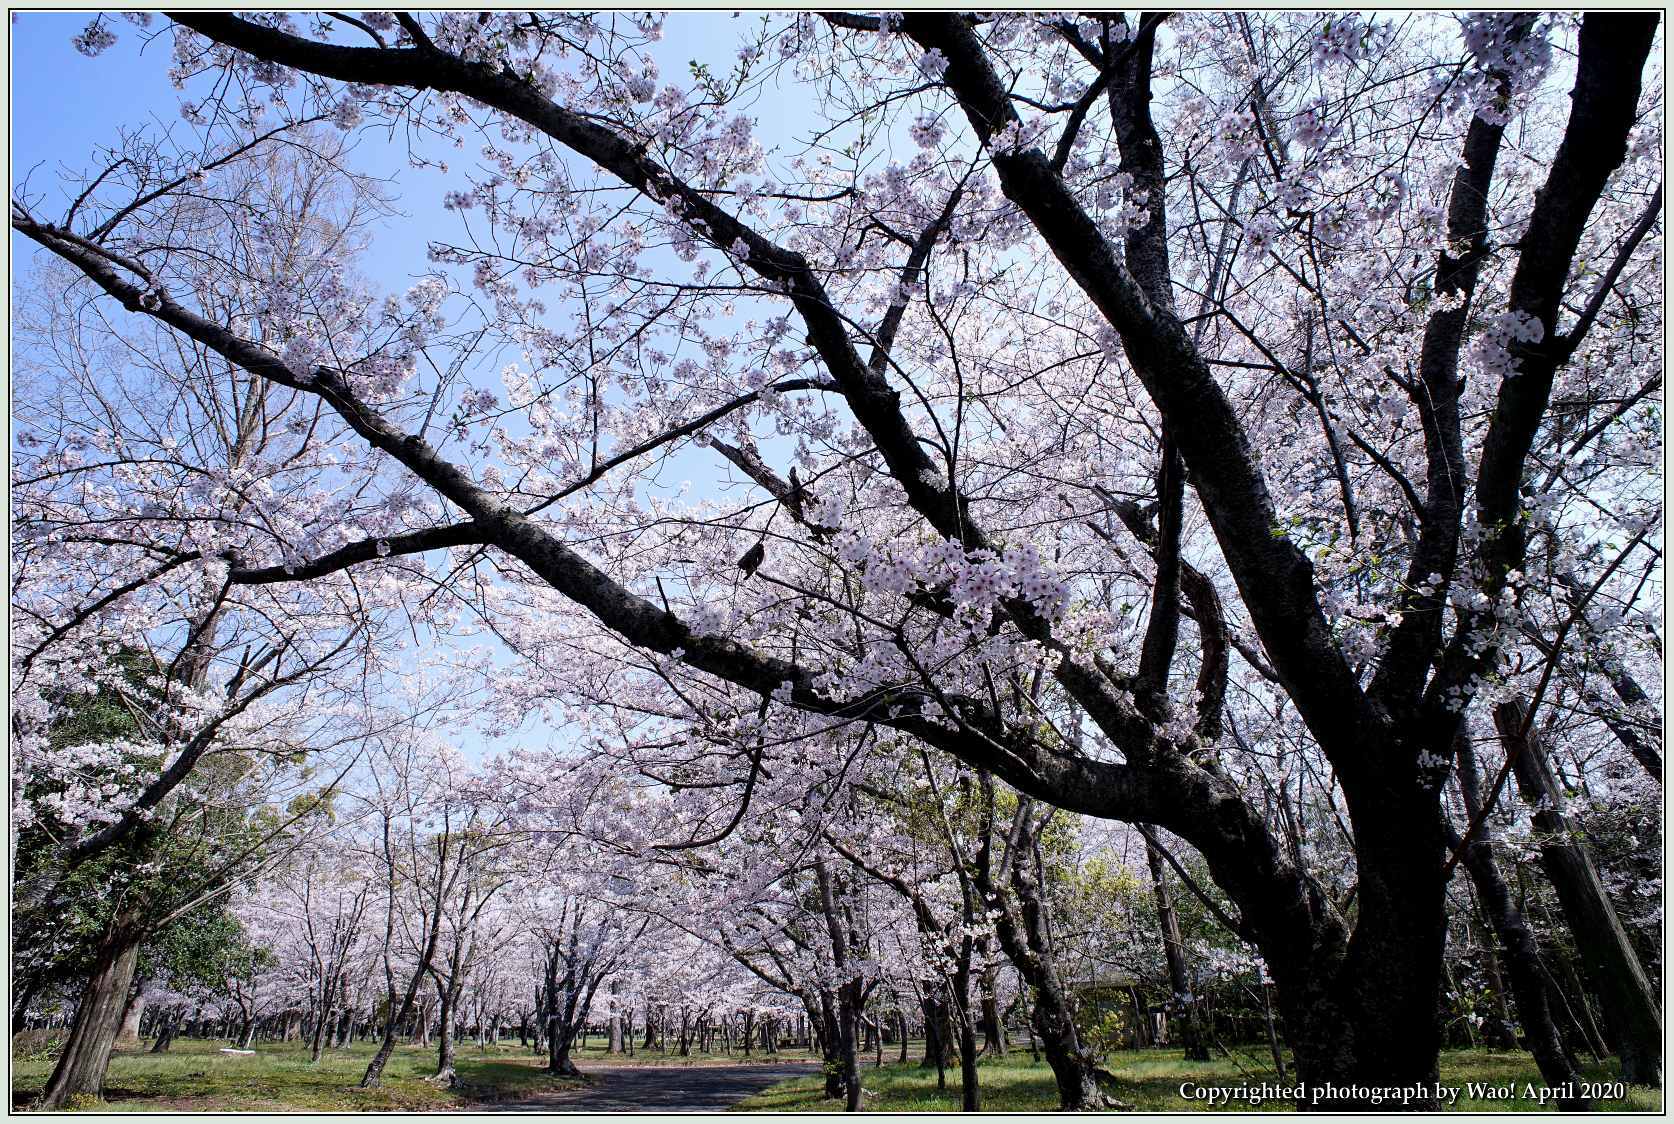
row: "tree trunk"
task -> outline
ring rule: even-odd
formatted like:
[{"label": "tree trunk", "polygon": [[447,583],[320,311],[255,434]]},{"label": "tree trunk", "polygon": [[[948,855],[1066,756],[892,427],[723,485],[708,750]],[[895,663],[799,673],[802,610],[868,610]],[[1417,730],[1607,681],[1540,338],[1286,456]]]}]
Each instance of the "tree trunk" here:
[{"label": "tree trunk", "polygon": [[117,1045],[126,1046],[138,1046],[140,1038],[140,1025],[146,1009],[146,1001],[138,990],[134,990],[130,998],[117,1035]]},{"label": "tree trunk", "polygon": [[178,1029],[181,1017],[178,1011],[165,1012],[157,1031],[157,1037],[149,1053],[158,1054],[169,1052]]},{"label": "tree trunk", "polygon": [[[1467,815],[1481,826],[1477,836],[1466,849],[1461,859],[1476,889],[1478,900],[1505,952],[1505,961],[1527,1045],[1548,1085],[1554,1087],[1573,1086],[1579,1077],[1572,1057],[1564,1046],[1549,1005],[1554,988],[1539,954],[1534,935],[1512,898],[1493,855],[1493,838],[1482,816],[1481,787],[1473,749],[1467,736],[1457,739],[1458,777]],[[1571,1111],[1586,1108],[1585,1100],[1558,1106]]]},{"label": "tree trunk", "polygon": [[1525,731],[1529,705],[1520,699],[1500,703],[1493,715],[1507,754],[1512,756],[1519,789],[1534,811],[1535,827],[1545,836],[1541,844],[1542,864],[1557,893],[1589,981],[1599,996],[1606,1025],[1621,1057],[1623,1080],[1636,1084],[1661,1086],[1662,1019],[1657,997],[1607,895],[1578,827],[1566,815],[1566,797],[1554,774],[1540,735]]},{"label": "tree trunk", "polygon": [[614,1055],[622,1053],[624,1049],[624,1030],[622,1013],[616,1001],[619,991],[619,985],[613,980],[610,985],[609,992],[611,999],[611,1012],[608,1019],[608,1039],[607,1052]]},{"label": "tree trunk", "polygon": [[454,1016],[455,995],[453,988],[438,985],[439,1014],[437,1069],[431,1080],[445,1087],[452,1087],[456,1082]]},{"label": "tree trunk", "polygon": [[1190,1061],[1210,1061],[1210,1054],[1184,956],[1183,941],[1161,855],[1156,846],[1147,835],[1146,850],[1170,976],[1173,998],[1171,1013],[1181,1024],[1185,1060]]},{"label": "tree trunk", "polygon": [[335,983],[328,978],[323,982],[319,1008],[315,1015],[310,1041],[310,1064],[316,1064],[320,1061],[330,1028],[332,1017]]},{"label": "tree trunk", "polygon": [[549,1055],[547,1072],[555,1075],[578,1076],[582,1073],[571,1057],[573,1035],[561,1025],[559,1017],[554,1015],[549,1032]]},{"label": "tree trunk", "polygon": [[354,1012],[346,1003],[347,993],[347,983],[345,980],[339,989],[340,1000],[345,1001],[340,1017],[332,1046],[337,1049],[342,1049],[346,1048],[350,1040],[353,1028]]},{"label": "tree trunk", "polygon": [[861,986],[859,980],[850,980],[839,989],[838,1015],[840,1024],[838,1030],[844,1088],[845,1111],[856,1112],[861,1109],[863,1093],[858,1058],[860,1009],[858,993]]},{"label": "tree trunk", "polygon": [[1108,1108],[1107,1099],[1099,1087],[1100,1069],[1079,1038],[1074,1021],[1074,1002],[1058,971],[1040,879],[1042,870],[1030,818],[1030,805],[1020,805],[1014,829],[1015,849],[1010,865],[1011,900],[999,893],[985,864],[977,864],[978,886],[995,915],[995,931],[1004,952],[1037,996],[1030,1021],[1055,1077],[1062,1111],[1082,1111]]},{"label": "tree trunk", "polygon": [[986,1055],[1001,1057],[1005,1055],[1007,1046],[997,1000],[997,972],[991,964],[980,975],[981,1028],[983,1037],[982,1052]]},{"label": "tree trunk", "polygon": [[[1446,835],[1437,794],[1394,766],[1368,765],[1380,774],[1347,787],[1357,861],[1357,918],[1352,934],[1341,944],[1343,924],[1311,880],[1304,880],[1309,924],[1296,924],[1297,903],[1241,898],[1246,928],[1259,913],[1271,914],[1275,906],[1292,914],[1265,932],[1269,917],[1258,922],[1259,946],[1276,982],[1280,1011],[1301,1084],[1311,1087],[1329,1083],[1339,1089],[1418,1085],[1435,1088],[1440,1035],[1437,1013],[1445,938],[1445,883],[1442,877]],[[1351,1096],[1313,1101],[1310,1093],[1305,1105],[1320,1111],[1365,1110],[1376,1106]],[[1433,1098],[1404,1104],[1407,1111],[1435,1111],[1439,1106]],[[1215,871],[1220,856],[1206,855]]]},{"label": "tree trunk", "polygon": [[[845,1068],[841,1042],[841,1031],[838,1025],[839,1019],[834,998],[830,990],[822,989],[820,996],[819,1044],[824,1063],[823,1067],[825,1079],[823,1095],[825,1099],[837,1100],[845,1098]],[[815,1020],[811,1017],[810,1022],[811,1027]]]},{"label": "tree trunk", "polygon": [[[1600,1064],[1611,1054],[1593,1013],[1590,997],[1575,971],[1571,958],[1560,948],[1549,947],[1542,960],[1556,970],[1548,976],[1554,985],[1554,1006],[1562,1009],[1567,1021],[1567,1030],[1572,1041],[1572,1054],[1584,1046]],[[1560,927],[1543,904],[1537,901],[1548,932],[1555,933]]]},{"label": "tree trunk", "polygon": [[386,1022],[382,1039],[359,1084],[359,1088],[375,1088],[380,1084],[383,1071],[393,1053],[400,1027],[410,1017],[426,968],[421,963],[413,972],[399,1008],[391,1012]]},{"label": "tree trunk", "polygon": [[925,1024],[925,1045],[921,1068],[936,1068],[939,1072],[945,1069],[951,1060],[951,1042],[945,1033],[946,1021],[945,1005],[936,994],[938,984],[931,984],[926,987],[921,1003]]},{"label": "tree trunk", "polygon": [[1484,1038],[1492,1048],[1507,1051],[1517,1048],[1515,1021],[1512,1015],[1505,976],[1501,969],[1500,960],[1494,949],[1491,936],[1486,936],[1482,948],[1482,970],[1487,981],[1493,1005],[1492,1017],[1484,1021]]},{"label": "tree trunk", "polygon": [[[967,1112],[981,1112],[981,1092],[977,1064],[980,1049],[977,1038],[975,1013],[970,1007],[968,990],[960,1001],[960,1016],[958,1020],[961,1085],[961,1110]],[[967,989],[968,981],[963,981]]]},{"label": "tree trunk", "polygon": [[1277,1078],[1280,1083],[1287,1081],[1287,1068],[1276,1029],[1270,994],[1270,985],[1264,980],[1258,984],[1262,1001],[1264,1027]]},{"label": "tree trunk", "polygon": [[859,1021],[862,1015],[862,983],[858,975],[849,969],[851,952],[856,948],[852,920],[838,904],[839,891],[825,861],[822,857],[814,865],[831,946],[834,966],[842,981],[837,988],[835,1026],[831,1016],[832,999],[829,991],[822,991],[822,1009],[826,1015],[827,1038],[835,1037],[834,1045],[838,1056],[845,1110],[851,1112],[859,1111],[863,1096],[858,1059]]},{"label": "tree trunk", "polygon": [[101,1098],[110,1058],[127,1001],[140,947],[140,934],[121,927],[101,941],[68,1038],[51,1075],[35,1107],[44,1110],[61,1110],[71,1106],[72,1098]]}]

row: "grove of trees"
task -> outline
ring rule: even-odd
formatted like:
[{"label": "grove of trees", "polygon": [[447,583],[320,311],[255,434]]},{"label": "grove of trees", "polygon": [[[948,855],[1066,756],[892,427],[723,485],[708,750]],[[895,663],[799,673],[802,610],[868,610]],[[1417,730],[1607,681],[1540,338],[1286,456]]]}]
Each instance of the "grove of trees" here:
[{"label": "grove of trees", "polygon": [[[923,1039],[922,1061],[982,1108],[980,1056],[1027,1047],[1049,1064],[1064,1109],[1120,1105],[1104,1055],[1165,1036],[1202,1060],[1234,1038],[1262,1044],[1279,1076],[1337,1089],[1320,1107],[1365,1107],[1364,1088],[1434,1084],[1444,1046],[1526,1048],[1553,1086],[1612,1054],[1626,1082],[1662,1086],[1662,69],[1656,14],[1050,13],[197,13],[91,18],[74,43],[87,56],[143,46],[181,90],[179,123],[112,121],[105,145],[14,181],[12,536],[13,1027],[64,1031],[43,1108],[100,1093],[119,1037],[306,1040],[311,1054],[372,1040],[371,1086],[400,1041],[434,1045],[442,1084],[466,1045],[517,1038],[563,1074],[590,1033],[617,1050],[819,1051],[829,1096],[863,1108],[864,1058]],[[443,222],[416,224],[402,210],[445,180]]]}]

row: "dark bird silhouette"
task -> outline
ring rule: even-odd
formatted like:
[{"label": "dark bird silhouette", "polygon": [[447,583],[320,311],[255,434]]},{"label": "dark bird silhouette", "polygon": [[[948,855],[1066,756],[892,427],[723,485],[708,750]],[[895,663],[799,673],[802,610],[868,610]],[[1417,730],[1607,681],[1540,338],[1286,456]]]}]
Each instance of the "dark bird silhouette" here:
[{"label": "dark bird silhouette", "polygon": [[738,568],[743,571],[745,579],[750,578],[762,564],[765,558],[765,540],[760,540],[749,549],[737,562]]},{"label": "dark bird silhouette", "polygon": [[800,515],[804,497],[803,487],[796,469],[793,465],[789,470],[789,480],[790,486],[785,501],[795,514]]}]

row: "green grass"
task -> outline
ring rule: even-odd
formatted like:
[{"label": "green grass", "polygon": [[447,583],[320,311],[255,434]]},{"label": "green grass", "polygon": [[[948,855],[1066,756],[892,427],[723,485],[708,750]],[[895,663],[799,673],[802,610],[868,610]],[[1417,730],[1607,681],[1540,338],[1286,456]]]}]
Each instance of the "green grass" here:
[{"label": "green grass", "polygon": [[[459,1086],[445,1090],[424,1079],[435,1070],[436,1047],[397,1046],[378,1089],[361,1090],[356,1087],[376,1045],[358,1042],[343,1050],[327,1050],[318,1064],[310,1064],[307,1046],[299,1043],[258,1043],[254,1057],[219,1054],[225,1040],[177,1040],[167,1054],[151,1055],[143,1049],[119,1051],[113,1056],[107,1080],[105,1104],[84,1106],[119,1111],[416,1111],[456,1109],[475,1102],[577,1086],[577,1080],[550,1077],[541,1070],[542,1060],[514,1044],[481,1051],[472,1043],[461,1043],[456,1058]],[[51,1073],[52,1058],[35,1056],[13,1059],[13,1106],[23,1109],[37,1095]]]},{"label": "green grass", "polygon": [[[514,1043],[481,1050],[469,1042],[460,1045],[455,1059],[461,1085],[444,1090],[425,1080],[435,1067],[435,1047],[398,1046],[378,1090],[355,1088],[374,1047],[369,1042],[326,1053],[318,1065],[309,1064],[307,1047],[299,1043],[260,1043],[254,1056],[220,1055],[224,1040],[178,1040],[170,1054],[152,1055],[141,1050],[120,1051],[112,1058],[105,1104],[82,1106],[110,1111],[433,1111],[465,1108],[475,1103],[576,1087],[577,1081],[547,1077],[542,1060]],[[1221,1087],[1274,1081],[1269,1056],[1249,1049],[1205,1063],[1185,1061],[1180,1051],[1165,1049],[1114,1053],[1107,1064],[1119,1080],[1118,1097],[1144,1111],[1181,1111],[1207,1107],[1179,1096],[1181,1082]],[[1541,1086],[1537,1070],[1529,1054],[1465,1050],[1442,1053],[1442,1083],[1456,1087],[1472,1081],[1497,1086],[1513,1084],[1519,1095],[1509,1100],[1460,1097],[1453,1109],[1539,1111],[1541,1105],[1520,1095],[1526,1085]],[[920,1069],[915,1061],[862,1070],[868,1111],[957,1111],[961,1105],[958,1069],[949,1068],[946,1089],[937,1089],[935,1072]],[[985,1111],[1037,1112],[1057,1109],[1055,1086],[1045,1062],[1031,1064],[1027,1051],[1014,1051],[1002,1059],[985,1059],[979,1067]],[[840,1106],[822,1099],[823,1080],[815,1074],[783,1082],[736,1105],[735,1111],[831,1111]],[[741,1064],[742,1054],[681,1056],[643,1050],[631,1058],[608,1054],[598,1040],[573,1055],[582,1066]],[[51,1072],[51,1057],[31,1056],[13,1060],[13,1105],[25,1108]],[[1624,1100],[1601,1102],[1597,1107],[1622,1111],[1661,1111],[1661,1091],[1635,1086]],[[751,1061],[806,1059],[807,1050],[785,1050],[775,1057],[752,1055]],[[1614,1077],[1614,1064],[1587,1068],[1587,1077],[1603,1081]],[[1262,1107],[1288,1110],[1289,1104],[1269,1103]],[[1247,1109],[1247,1101],[1220,1107]]]},{"label": "green grass", "polygon": [[[1143,1111],[1204,1110],[1207,1105],[1180,1096],[1182,1082],[1208,1086],[1276,1084],[1269,1054],[1244,1051],[1207,1062],[1187,1062],[1180,1050],[1162,1049],[1111,1054],[1106,1065],[1118,1079],[1117,1097]],[[1525,1085],[1542,1086],[1533,1058],[1525,1053],[1499,1053],[1481,1050],[1444,1051],[1440,1063],[1442,1085],[1463,1087],[1468,1081],[1500,1086],[1514,1082],[1517,1096],[1510,1100],[1461,1097],[1451,1108],[1461,1111],[1541,1111],[1538,1101],[1521,1097]],[[916,1061],[863,1069],[866,1110],[893,1112],[958,1111],[961,1103],[958,1067],[948,1069],[946,1089],[938,1089],[935,1071],[921,1069]],[[1026,1051],[1014,1051],[1003,1058],[987,1058],[978,1065],[984,1111],[1035,1112],[1056,1110],[1058,1103],[1052,1075],[1044,1061],[1032,1064]],[[733,1111],[801,1112],[834,1110],[836,1102],[822,1099],[823,1078],[815,1076],[782,1082],[735,1105]],[[1624,1100],[1599,1102],[1597,1108],[1621,1111],[1661,1111],[1661,1090],[1633,1086]],[[1613,1079],[1614,1062],[1607,1066],[1585,1067],[1587,1077],[1597,1080]],[[1268,1102],[1263,1108],[1290,1111],[1291,1104]],[[1233,1102],[1218,1108],[1248,1110],[1249,1102]]]}]

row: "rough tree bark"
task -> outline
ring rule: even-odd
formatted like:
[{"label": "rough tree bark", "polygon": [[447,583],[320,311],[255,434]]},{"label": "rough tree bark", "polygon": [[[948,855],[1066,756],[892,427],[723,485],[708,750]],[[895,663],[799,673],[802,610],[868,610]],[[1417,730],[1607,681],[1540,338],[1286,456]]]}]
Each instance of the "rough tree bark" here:
[{"label": "rough tree bark", "polygon": [[69,1035],[35,1108],[43,1110],[63,1110],[76,1098],[101,1098],[111,1052],[127,1001],[142,939],[136,930],[119,922],[97,946],[89,975]]}]

